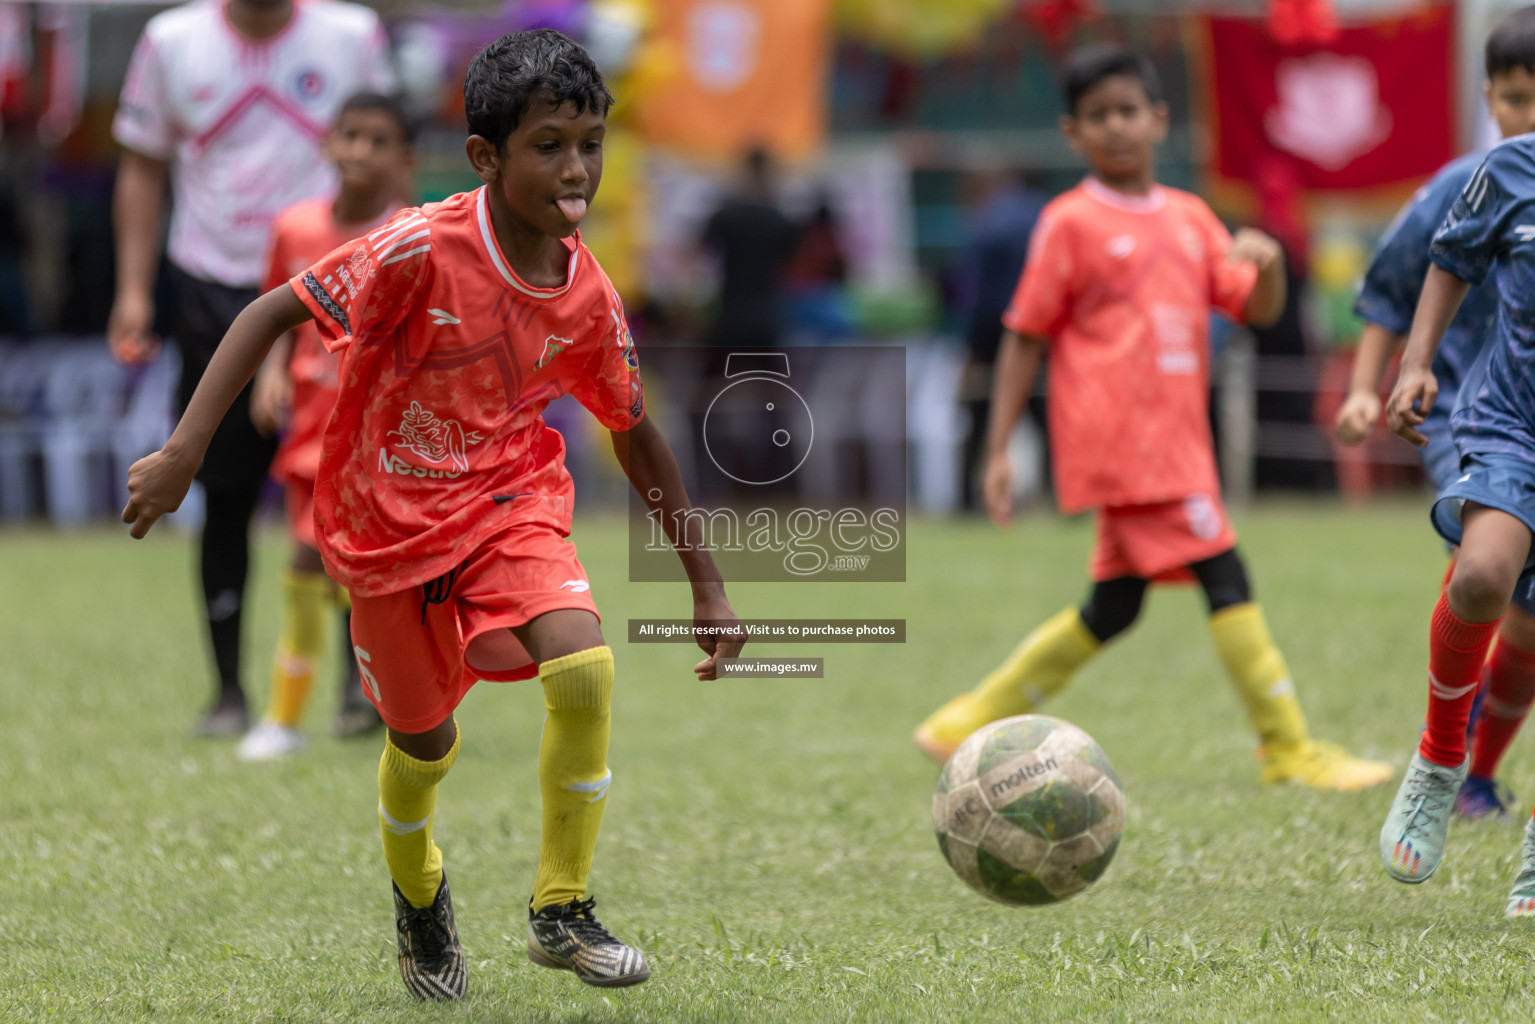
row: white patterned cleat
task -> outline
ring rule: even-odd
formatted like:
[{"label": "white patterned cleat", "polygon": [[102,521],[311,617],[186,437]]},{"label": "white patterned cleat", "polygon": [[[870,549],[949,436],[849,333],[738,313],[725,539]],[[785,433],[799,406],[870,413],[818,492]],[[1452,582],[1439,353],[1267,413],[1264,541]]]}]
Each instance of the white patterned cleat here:
[{"label": "white patterned cleat", "polygon": [[1449,814],[1455,797],[1468,773],[1469,758],[1456,769],[1435,764],[1415,752],[1380,833],[1379,846],[1383,867],[1392,878],[1408,884],[1425,882],[1437,869],[1443,856],[1447,835]]},{"label": "white patterned cleat", "polygon": [[301,730],[265,720],[246,732],[237,749],[237,757],[243,761],[264,761],[285,758],[301,752],[306,747],[306,740]]},{"label": "white patterned cleat", "polygon": [[1535,917],[1535,817],[1526,824],[1522,846],[1522,860],[1521,869],[1514,883],[1506,908],[1506,917],[1513,919],[1518,918]]},{"label": "white patterned cleat", "polygon": [[530,960],[541,966],[572,971],[585,984],[601,987],[621,987],[640,983],[650,978],[650,970],[641,952],[615,939],[593,916],[594,899],[578,899],[566,904],[549,906],[534,914],[529,907],[527,951]]}]

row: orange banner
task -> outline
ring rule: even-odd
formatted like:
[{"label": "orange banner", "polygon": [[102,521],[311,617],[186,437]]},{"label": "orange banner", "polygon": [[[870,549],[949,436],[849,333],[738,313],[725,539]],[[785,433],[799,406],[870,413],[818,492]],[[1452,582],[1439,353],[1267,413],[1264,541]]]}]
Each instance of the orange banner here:
[{"label": "orange banner", "polygon": [[829,0],[657,0],[657,34],[676,59],[675,73],[637,99],[640,127],[650,142],[704,158],[734,160],[755,144],[765,145],[777,156],[791,158],[809,155],[821,145],[825,130],[826,82],[831,49]]}]

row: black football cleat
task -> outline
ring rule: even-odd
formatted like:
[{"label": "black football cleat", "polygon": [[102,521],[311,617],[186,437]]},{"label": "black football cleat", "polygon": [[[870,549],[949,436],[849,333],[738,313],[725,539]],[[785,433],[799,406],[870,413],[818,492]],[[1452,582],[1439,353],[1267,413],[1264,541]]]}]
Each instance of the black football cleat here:
[{"label": "black football cleat", "polygon": [[427,908],[416,908],[393,886],[400,971],[408,991],[419,1000],[450,1000],[463,998],[467,990],[466,959],[457,935],[450,894],[445,873],[433,903]]}]

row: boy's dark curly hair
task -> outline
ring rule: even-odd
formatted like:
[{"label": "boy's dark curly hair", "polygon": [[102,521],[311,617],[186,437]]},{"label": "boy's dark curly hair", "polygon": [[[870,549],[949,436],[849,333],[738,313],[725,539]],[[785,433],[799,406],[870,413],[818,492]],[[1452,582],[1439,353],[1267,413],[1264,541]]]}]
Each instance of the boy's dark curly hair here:
[{"label": "boy's dark curly hair", "polygon": [[583,48],[568,37],[550,28],[510,33],[483,48],[468,64],[463,91],[469,133],[483,137],[500,150],[535,101],[548,102],[553,108],[572,102],[579,114],[591,110],[606,115],[614,100],[594,62]]}]

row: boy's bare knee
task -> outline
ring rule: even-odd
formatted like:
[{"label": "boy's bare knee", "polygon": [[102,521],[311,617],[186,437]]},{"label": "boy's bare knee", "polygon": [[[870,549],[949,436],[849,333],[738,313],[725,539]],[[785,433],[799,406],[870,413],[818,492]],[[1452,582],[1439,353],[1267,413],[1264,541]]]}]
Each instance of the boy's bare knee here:
[{"label": "boy's bare knee", "polygon": [[589,611],[578,609],[560,609],[541,614],[524,625],[512,627],[512,631],[534,662],[541,663],[604,644],[598,618]]},{"label": "boy's bare knee", "polygon": [[390,742],[404,753],[418,760],[430,762],[442,760],[452,748],[458,734],[455,719],[451,716],[435,727],[422,733],[402,733],[390,728],[388,732]]},{"label": "boy's bare knee", "polygon": [[1462,547],[1448,589],[1448,595],[1451,608],[1460,618],[1473,622],[1488,622],[1502,615],[1511,597],[1523,560],[1516,562],[1500,554],[1489,556],[1472,554]]}]

